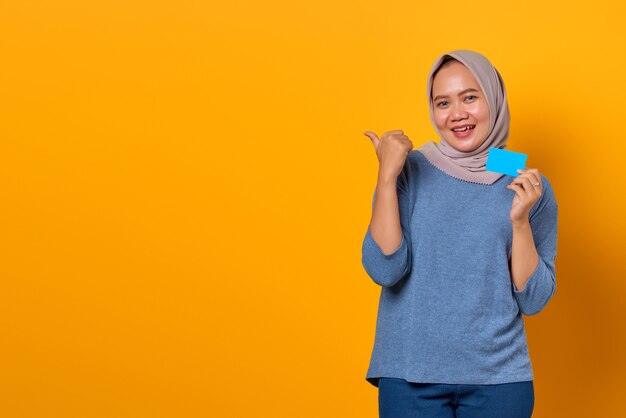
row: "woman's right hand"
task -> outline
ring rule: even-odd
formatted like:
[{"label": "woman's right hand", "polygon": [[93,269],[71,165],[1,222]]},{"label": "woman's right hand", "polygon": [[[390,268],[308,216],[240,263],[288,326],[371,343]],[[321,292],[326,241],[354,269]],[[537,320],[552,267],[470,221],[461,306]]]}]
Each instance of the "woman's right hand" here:
[{"label": "woman's right hand", "polygon": [[374,145],[379,163],[379,179],[386,181],[395,180],[402,170],[409,152],[413,149],[413,144],[401,129],[384,132],[380,140],[374,132],[368,131],[364,132],[364,135],[368,136]]}]

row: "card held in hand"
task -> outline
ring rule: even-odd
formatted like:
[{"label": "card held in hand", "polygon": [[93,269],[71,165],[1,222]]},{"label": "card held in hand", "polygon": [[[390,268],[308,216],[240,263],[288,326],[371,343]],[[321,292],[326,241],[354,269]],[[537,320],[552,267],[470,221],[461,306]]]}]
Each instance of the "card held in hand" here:
[{"label": "card held in hand", "polygon": [[524,169],[527,159],[527,155],[520,153],[498,148],[490,148],[487,159],[486,170],[516,177],[519,176],[518,169]]}]

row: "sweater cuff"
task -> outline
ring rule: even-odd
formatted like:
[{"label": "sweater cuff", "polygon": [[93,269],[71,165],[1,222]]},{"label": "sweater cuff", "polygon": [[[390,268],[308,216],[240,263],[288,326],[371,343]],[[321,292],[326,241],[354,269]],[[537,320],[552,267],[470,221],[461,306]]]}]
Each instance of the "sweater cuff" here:
[{"label": "sweater cuff", "polygon": [[536,286],[535,282],[539,279],[536,277],[544,273],[545,265],[539,256],[537,265],[534,271],[526,282],[525,286],[522,290],[518,290],[515,285],[516,284],[512,281],[513,290],[515,294],[522,297],[528,295],[529,289]]},{"label": "sweater cuff", "polygon": [[[402,236],[400,246],[393,252],[389,254],[385,254],[382,250],[378,244],[373,238],[368,227],[365,239],[366,239],[366,245],[368,249],[373,250],[376,258],[386,260],[391,262],[397,259],[402,257],[403,251],[406,247],[406,241],[403,233]],[[372,252],[369,253],[371,256]]]},{"label": "sweater cuff", "polygon": [[373,238],[368,228],[366,235],[363,242],[363,253],[362,262],[365,269],[374,282],[382,286],[392,286],[405,276],[410,269],[409,243],[403,233],[400,246],[390,254],[385,254],[377,243]]},{"label": "sweater cuff", "polygon": [[533,315],[541,311],[552,297],[555,287],[553,276],[550,270],[540,255],[537,267],[526,283],[525,287],[521,290],[517,289],[512,281],[513,296],[516,299],[522,313],[526,315]]}]

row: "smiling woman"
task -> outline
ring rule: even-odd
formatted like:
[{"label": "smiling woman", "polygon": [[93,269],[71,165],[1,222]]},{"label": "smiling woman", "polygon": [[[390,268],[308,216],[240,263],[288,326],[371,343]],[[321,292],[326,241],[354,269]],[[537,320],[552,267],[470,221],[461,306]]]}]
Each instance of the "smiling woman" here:
[{"label": "smiling woman", "polygon": [[[502,175],[485,170],[487,156],[490,148],[505,148],[509,133],[510,117],[505,85],[498,71],[482,54],[467,50],[458,50],[440,56],[432,67],[428,78],[427,89],[431,120],[441,139],[440,143],[428,142],[419,149],[434,166],[452,176],[464,180],[484,184],[493,184]],[[462,129],[469,125],[475,126],[461,132],[453,131],[458,128]]]},{"label": "smiling woman", "polygon": [[489,127],[489,106],[478,82],[467,68],[457,60],[450,58],[439,69],[434,77],[433,85],[434,119],[437,127],[449,144],[456,149],[463,152],[469,152],[478,148],[487,138]]},{"label": "smiling woman", "polygon": [[379,174],[372,204],[372,216],[362,244],[362,264],[369,275],[381,288],[374,343],[366,380],[379,389],[379,417],[429,416],[467,418],[486,417],[529,418],[534,406],[533,373],[522,315],[536,315],[547,305],[556,291],[555,268],[558,206],[550,181],[535,168],[525,170],[515,177],[486,170],[486,161],[490,148],[505,148],[509,133],[509,112],[504,84],[498,72],[482,54],[468,50],[456,50],[440,56],[432,66],[427,85],[432,124],[440,136],[440,143],[429,142],[416,150],[403,130],[385,132],[380,139],[372,132],[365,133],[372,140],[379,162]]}]

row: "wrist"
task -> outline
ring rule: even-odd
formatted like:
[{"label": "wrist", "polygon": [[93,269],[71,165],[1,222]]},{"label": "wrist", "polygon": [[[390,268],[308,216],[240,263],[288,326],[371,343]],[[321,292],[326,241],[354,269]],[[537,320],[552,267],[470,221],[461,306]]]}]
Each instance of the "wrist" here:
[{"label": "wrist", "polygon": [[524,230],[522,229],[530,228],[530,223],[527,217],[524,219],[516,221],[512,221],[511,223],[514,230]]},{"label": "wrist", "polygon": [[378,187],[387,188],[396,188],[397,180],[397,176],[395,177],[387,175],[379,174],[377,181],[377,185]]}]

